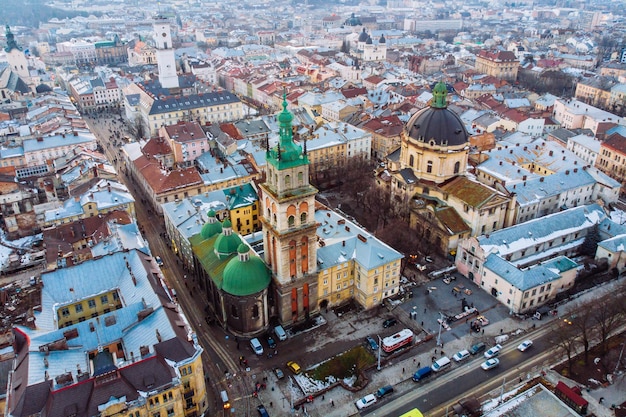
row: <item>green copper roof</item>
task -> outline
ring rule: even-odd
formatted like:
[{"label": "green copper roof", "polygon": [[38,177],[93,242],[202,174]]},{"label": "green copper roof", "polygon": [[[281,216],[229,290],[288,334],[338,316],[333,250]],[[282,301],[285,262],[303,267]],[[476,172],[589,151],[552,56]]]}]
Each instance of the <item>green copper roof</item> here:
[{"label": "green copper roof", "polygon": [[262,259],[256,256],[251,256],[245,260],[246,253],[249,253],[249,248],[242,243],[238,249],[240,255],[228,261],[223,274],[223,283],[222,287],[223,291],[236,296],[246,296],[254,294],[266,289],[269,285],[271,280],[271,276],[268,269]]},{"label": "green copper roof", "polygon": [[440,81],[436,85],[433,90],[432,95],[433,93],[433,98],[431,102],[431,108],[447,108],[447,99],[446,101],[448,91],[447,90],[446,84]]},{"label": "green copper roof", "polygon": [[222,233],[218,236],[215,242],[215,251],[219,258],[223,258],[227,257],[232,254],[236,253],[237,249],[242,242],[240,237],[235,233],[233,233],[230,221],[226,219],[223,224],[223,229]]},{"label": "green copper roof", "polygon": [[209,219],[203,226],[201,230],[201,235],[205,240],[224,231],[222,225],[216,217],[216,214],[214,210],[210,210],[208,214]]},{"label": "green copper roof", "polygon": [[218,235],[212,237],[208,239],[203,239],[200,233],[190,237],[190,242],[192,249],[202,268],[214,283],[217,289],[222,289],[223,275],[224,270],[229,260],[237,255],[233,253],[225,258],[218,257],[214,250],[215,241],[217,240]]},{"label": "green copper roof", "polygon": [[278,115],[279,127],[279,133],[280,137],[278,145],[267,152],[267,161],[278,168],[279,170],[293,167],[301,165],[308,164],[308,159],[307,155],[303,154],[301,146],[296,144],[293,139],[292,125],[293,115],[287,109],[286,93],[284,93],[282,106],[284,110]]}]

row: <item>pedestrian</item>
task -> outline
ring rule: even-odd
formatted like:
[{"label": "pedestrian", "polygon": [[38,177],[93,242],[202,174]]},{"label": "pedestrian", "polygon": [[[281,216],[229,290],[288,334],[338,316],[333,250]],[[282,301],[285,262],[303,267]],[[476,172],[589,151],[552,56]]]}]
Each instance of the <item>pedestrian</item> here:
[{"label": "pedestrian", "polygon": [[325,400],[325,395],[322,395],[322,400]]},{"label": "pedestrian", "polygon": [[420,368],[421,362],[418,362],[417,365],[418,368]]},{"label": "pedestrian", "polygon": [[443,351],[444,344],[442,341],[441,346],[441,347]]},{"label": "pedestrian", "polygon": [[403,374],[405,372],[405,368],[403,366],[402,371]]},{"label": "pedestrian", "polygon": [[435,348],[434,353],[437,354],[437,349],[436,350]]},{"label": "pedestrian", "polygon": [[413,363],[417,362],[416,361],[415,357],[414,359],[413,357]]},{"label": "pedestrian", "polygon": [[484,327],[482,330],[482,334],[484,335]]},{"label": "pedestrian", "polygon": [[424,314],[427,313],[427,308],[424,308]]},{"label": "pedestrian", "polygon": [[503,333],[503,329],[501,327],[500,332],[501,335]]},{"label": "pedestrian", "polygon": [[421,326],[425,325],[424,324],[423,320],[422,322],[421,320]]},{"label": "pedestrian", "polygon": [[334,407],[335,406],[334,402],[335,401],[331,399],[331,406]]}]

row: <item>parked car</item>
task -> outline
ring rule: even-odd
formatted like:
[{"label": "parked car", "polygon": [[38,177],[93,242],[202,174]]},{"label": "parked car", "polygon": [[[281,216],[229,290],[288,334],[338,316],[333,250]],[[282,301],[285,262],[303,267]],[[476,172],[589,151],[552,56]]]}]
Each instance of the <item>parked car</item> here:
[{"label": "parked car", "polygon": [[393,393],[394,390],[392,386],[391,385],[387,385],[382,387],[377,390],[376,394],[375,394],[378,399],[382,398],[389,394]]},{"label": "parked car", "polygon": [[460,362],[465,360],[469,358],[470,356],[470,352],[467,350],[462,350],[458,352],[453,356],[453,360],[456,362]]},{"label": "parked car", "polygon": [[519,351],[523,352],[525,351],[533,345],[533,344],[532,340],[526,340],[522,342],[517,348]]},{"label": "parked car", "polygon": [[397,324],[397,320],[394,318],[387,318],[383,323],[383,327],[386,328],[391,327]]},{"label": "parked car", "polygon": [[425,367],[421,368],[416,371],[413,376],[413,381],[418,382],[430,375],[433,373],[432,369],[429,365]]},{"label": "parked car", "polygon": [[433,262],[432,258],[430,256],[426,256],[425,259],[426,262],[431,263]]},{"label": "parked car", "polygon": [[415,263],[415,267],[419,270],[422,271],[426,270],[427,267],[424,265],[417,263],[416,265]]},{"label": "parked car", "polygon": [[377,343],[371,336],[367,336],[366,339],[366,341],[371,349],[371,350],[376,351],[380,348],[379,347]]},{"label": "parked car", "polygon": [[492,347],[484,353],[484,357],[488,359],[492,358],[499,355],[499,353],[502,347],[498,344],[496,344],[496,345]]},{"label": "parked car", "polygon": [[486,347],[485,343],[481,342],[474,344],[469,350],[469,351],[471,355],[475,355],[485,350],[487,348]]},{"label": "parked car", "polygon": [[279,368],[274,368],[274,372],[277,378],[278,379],[282,379],[284,378],[284,374],[282,370]]},{"label": "parked car", "polygon": [[498,366],[499,364],[499,359],[497,358],[491,358],[481,364],[481,368],[484,370],[489,370],[494,368]]},{"label": "parked car", "polygon": [[271,336],[267,336],[267,342],[270,349],[274,349],[276,348],[276,344],[274,340]]},{"label": "parked car", "polygon": [[161,257],[159,256],[155,256],[155,260],[158,266],[160,266],[160,267],[164,265],[164,264]]},{"label": "parked car", "polygon": [[261,404],[262,405],[257,406],[257,410],[260,416],[261,417],[269,417],[269,415],[265,407]]},{"label": "parked car", "polygon": [[355,404],[358,409],[363,409],[372,405],[377,402],[377,397],[373,394],[369,394],[364,397],[358,400]]},{"label": "parked car", "polygon": [[293,373],[297,375],[301,373],[301,368],[297,363],[293,361],[290,361],[286,363],[287,367],[287,368],[291,370]]}]

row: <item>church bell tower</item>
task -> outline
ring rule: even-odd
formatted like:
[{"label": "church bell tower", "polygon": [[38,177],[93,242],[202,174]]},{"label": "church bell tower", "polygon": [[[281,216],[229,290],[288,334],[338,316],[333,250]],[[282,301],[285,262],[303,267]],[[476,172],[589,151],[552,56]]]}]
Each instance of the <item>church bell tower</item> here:
[{"label": "church bell tower", "polygon": [[304,149],[293,141],[292,124],[293,116],[287,109],[286,95],[282,104],[283,109],[278,118],[280,129],[279,143],[272,149],[266,142],[267,176],[266,182],[260,185],[263,215],[262,217],[265,260],[273,275],[276,312],[283,324],[289,324],[305,319],[318,308],[317,303],[318,286],[317,277],[317,240],[315,216],[315,196],[318,190],[309,184],[309,163],[305,144]]}]

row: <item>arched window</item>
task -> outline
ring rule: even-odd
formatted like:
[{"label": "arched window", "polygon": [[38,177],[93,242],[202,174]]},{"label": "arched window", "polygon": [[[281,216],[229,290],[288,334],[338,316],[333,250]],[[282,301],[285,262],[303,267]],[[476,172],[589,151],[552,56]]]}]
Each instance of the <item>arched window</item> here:
[{"label": "arched window", "polygon": [[433,162],[431,161],[427,161],[427,173],[432,173],[433,166]]},{"label": "arched window", "polygon": [[307,213],[305,212],[303,213],[301,213],[300,218],[300,222],[301,224],[305,224],[307,220]]},{"label": "arched window", "polygon": [[277,221],[277,217],[275,213],[273,215],[273,222],[275,225]]},{"label": "arched window", "polygon": [[454,174],[458,174],[460,170],[460,163],[461,162],[457,161],[454,166]]},{"label": "arched window", "polygon": [[258,305],[256,303],[252,308],[252,318],[254,319],[258,319],[259,317],[260,310]]},{"label": "arched window", "polygon": [[295,217],[292,215],[288,217],[288,225],[289,227],[293,227],[295,224]]},{"label": "arched window", "polygon": [[239,318],[238,313],[238,311],[236,305],[232,304],[231,305],[231,313],[232,317],[237,318]]},{"label": "arched window", "polygon": [[298,177],[298,183],[299,185],[303,185],[303,181],[304,175],[302,171],[301,171],[297,173]]},{"label": "arched window", "polygon": [[290,175],[286,175],[285,178],[285,185],[286,187],[290,187],[291,185],[291,179]]},{"label": "arched window", "polygon": [[410,167],[414,167],[414,155],[410,155],[409,158],[409,165]]}]

